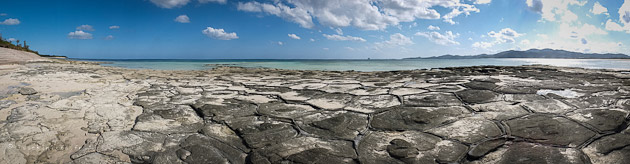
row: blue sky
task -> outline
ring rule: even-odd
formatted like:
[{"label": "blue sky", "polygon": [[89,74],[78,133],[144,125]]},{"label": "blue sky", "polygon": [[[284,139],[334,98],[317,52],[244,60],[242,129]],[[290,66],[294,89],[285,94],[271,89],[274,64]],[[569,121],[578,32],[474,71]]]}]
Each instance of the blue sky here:
[{"label": "blue sky", "polygon": [[78,58],[111,58],[244,59],[260,59],[399,58],[421,56],[425,57],[448,54],[469,55],[484,53],[494,53],[507,50],[524,50],[532,48],[551,48],[582,52],[611,53],[630,53],[630,0],[315,0],[90,0],[67,0],[63,1],[33,0],[7,1],[3,0],[0,6],[0,32],[5,39],[27,40],[30,47],[44,54],[63,55]]}]

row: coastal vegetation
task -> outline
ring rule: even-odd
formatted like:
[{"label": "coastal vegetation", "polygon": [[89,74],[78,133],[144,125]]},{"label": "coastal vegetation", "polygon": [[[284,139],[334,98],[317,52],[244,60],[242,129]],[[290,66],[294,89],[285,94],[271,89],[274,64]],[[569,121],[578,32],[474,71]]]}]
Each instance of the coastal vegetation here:
[{"label": "coastal vegetation", "polygon": [[[22,51],[31,52],[39,55],[39,52],[32,50],[31,50],[29,45],[28,45],[26,40],[23,40],[21,44],[20,41],[13,38],[6,39],[2,37],[2,35],[0,32],[0,47],[18,50]],[[15,44],[12,43],[15,42]]]},{"label": "coastal vegetation", "polygon": [[544,49],[529,49],[531,50],[521,51],[513,50],[505,51],[494,54],[484,54],[467,56],[457,55],[446,55],[430,57],[422,58],[424,57],[404,58],[407,59],[468,59],[491,58],[551,58],[574,59],[630,59],[630,56],[624,54],[616,53],[607,53],[603,54],[595,53],[585,53],[568,51],[564,50]]}]

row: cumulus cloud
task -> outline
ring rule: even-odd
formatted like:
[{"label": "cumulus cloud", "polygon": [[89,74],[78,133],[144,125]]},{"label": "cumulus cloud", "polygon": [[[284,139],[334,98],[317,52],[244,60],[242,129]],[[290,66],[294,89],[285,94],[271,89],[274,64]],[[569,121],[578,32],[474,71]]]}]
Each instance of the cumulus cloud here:
[{"label": "cumulus cloud", "polygon": [[323,36],[329,40],[344,41],[354,41],[365,42],[366,40],[360,37],[356,37],[347,35],[346,36],[336,35],[337,34],[331,35],[323,34]]},{"label": "cumulus cloud", "polygon": [[430,25],[426,28],[429,30],[440,30],[440,27],[431,25]]},{"label": "cumulus cloud", "polygon": [[283,46],[285,44],[283,42],[279,41],[277,43],[279,46]]},{"label": "cumulus cloud", "polygon": [[315,42],[315,39],[311,38],[310,40],[311,42]]},{"label": "cumulus cloud", "polygon": [[414,35],[421,36],[422,36],[437,44],[444,45],[459,45],[460,43],[454,40],[460,35],[458,34],[453,34],[453,32],[451,31],[447,31],[443,34],[434,31],[432,32],[419,32]]},{"label": "cumulus cloud", "polygon": [[526,3],[528,5],[528,9],[530,9],[530,10],[535,12],[542,13],[542,11],[543,5],[542,0],[527,0]]},{"label": "cumulus cloud", "polygon": [[[495,45],[505,43],[514,43],[516,38],[523,36],[524,34],[519,33],[514,30],[510,28],[505,28],[497,32],[493,31],[488,32],[487,36],[494,39],[493,41],[486,42],[484,41],[480,42],[476,42],[472,44],[472,47],[481,48],[486,49],[494,46]],[[522,41],[521,44],[523,43]]]},{"label": "cumulus cloud", "polygon": [[301,38],[295,34],[288,34],[289,37],[293,39],[300,40]]},{"label": "cumulus cloud", "polygon": [[114,36],[110,35],[107,36],[103,39],[108,40],[113,40],[114,38]]},{"label": "cumulus cloud", "polygon": [[623,27],[615,22],[611,21],[613,20],[608,19],[605,25],[605,29],[611,31],[624,31]]},{"label": "cumulus cloud", "polygon": [[565,23],[561,24],[560,24],[558,32],[558,34],[561,38],[570,39],[574,39],[583,38],[587,37],[591,35],[606,35],[609,33],[608,32],[593,25],[589,24],[584,24],[580,27],[571,26],[571,25]]},{"label": "cumulus cloud", "polygon": [[232,32],[233,33],[228,33],[223,29],[215,29],[211,27],[207,27],[206,29],[202,30],[202,33],[207,36],[215,39],[224,40],[228,40],[237,39],[239,38],[236,33]]},{"label": "cumulus cloud", "polygon": [[491,3],[492,0],[475,0],[474,4],[487,4]]},{"label": "cumulus cloud", "polygon": [[13,38],[9,38],[5,41],[13,42],[17,40],[18,39]]},{"label": "cumulus cloud", "polygon": [[[462,3],[458,0],[426,0],[420,1],[398,0],[335,0],[331,1],[313,0],[288,0],[286,1],[276,1],[273,3],[262,3],[254,1],[244,3],[239,1],[237,8],[238,10],[248,12],[259,12],[277,16],[289,21],[294,22],[305,28],[312,28],[314,25],[313,20],[316,19],[321,25],[333,27],[346,27],[351,26],[365,30],[382,30],[391,25],[399,25],[400,22],[411,22],[417,19],[444,19],[444,21],[454,24],[455,23],[452,19],[462,14],[468,15],[473,12],[480,12],[474,5]],[[433,7],[449,8],[451,12],[443,16]]]},{"label": "cumulus cloud", "polygon": [[85,31],[95,31],[93,27],[90,25],[82,25],[77,27],[76,26],[76,30]]},{"label": "cumulus cloud", "polygon": [[607,8],[603,7],[599,2],[595,2],[592,9],[591,8],[590,12],[596,15],[601,14],[610,15],[606,12],[608,12]]},{"label": "cumulus cloud", "polygon": [[186,15],[180,15],[174,19],[175,22],[184,23],[190,23],[190,18]]},{"label": "cumulus cloud", "polygon": [[120,27],[116,25],[112,25],[114,26],[109,26],[109,29],[119,29]]},{"label": "cumulus cloud", "polygon": [[21,23],[18,19],[13,18],[9,18],[7,19],[6,19],[2,22],[0,22],[0,25],[17,25]]},{"label": "cumulus cloud", "polygon": [[517,32],[510,28],[504,28],[498,32],[492,31],[488,33],[488,36],[494,38],[495,38],[495,42],[500,43],[507,43],[505,42],[511,43],[515,42],[515,38],[517,38],[523,35]]},{"label": "cumulus cloud", "polygon": [[199,3],[206,3],[210,2],[222,4],[226,4],[227,2],[227,0],[199,0]]},{"label": "cumulus cloud", "polygon": [[572,0],[527,0],[526,2],[530,10],[537,12],[541,14],[543,20],[551,21],[572,22],[577,20],[577,15],[569,10],[569,5],[584,6],[588,1]]},{"label": "cumulus cloud", "polygon": [[189,0],[150,0],[150,2],[151,2],[159,7],[163,8],[172,9],[170,8],[180,7],[185,5],[189,3],[191,1]]},{"label": "cumulus cloud", "polygon": [[402,46],[414,44],[411,39],[399,33],[395,33],[395,34],[390,35],[390,39],[386,41],[374,43],[378,46],[381,47],[383,47]]},{"label": "cumulus cloud", "polygon": [[79,30],[76,31],[72,32],[71,31],[68,35],[68,38],[73,39],[93,39],[93,38],[92,34]]}]

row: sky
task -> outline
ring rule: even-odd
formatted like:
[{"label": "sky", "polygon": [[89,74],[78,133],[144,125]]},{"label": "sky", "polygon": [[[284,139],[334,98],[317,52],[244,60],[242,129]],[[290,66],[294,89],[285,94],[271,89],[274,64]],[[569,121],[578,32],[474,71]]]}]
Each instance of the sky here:
[{"label": "sky", "polygon": [[74,58],[109,59],[367,59],[395,59],[409,57],[425,57],[449,54],[458,55],[472,55],[505,51],[549,48],[592,53],[621,53],[630,54],[630,0],[67,0],[61,1],[39,0],[0,0],[0,33],[5,40],[26,40],[28,45],[42,54],[62,55]]}]

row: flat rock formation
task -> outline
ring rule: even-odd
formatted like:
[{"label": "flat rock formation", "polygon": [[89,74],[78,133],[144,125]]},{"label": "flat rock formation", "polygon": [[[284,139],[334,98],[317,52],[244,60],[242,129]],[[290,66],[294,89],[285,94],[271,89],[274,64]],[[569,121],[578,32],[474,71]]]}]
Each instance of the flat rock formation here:
[{"label": "flat rock formation", "polygon": [[629,72],[540,66],[500,67],[496,66],[447,68],[428,70],[373,72],[304,71],[223,67],[202,71],[177,71],[133,70],[81,64],[33,63],[2,68],[0,72],[0,163],[249,163],[489,163],[567,163],[571,164],[592,163],[600,164],[617,163],[630,163],[630,128],[628,128],[630,108],[630,76]]},{"label": "flat rock formation", "polygon": [[49,59],[44,58],[39,56],[39,55],[29,52],[0,47],[0,65],[7,64],[21,64],[31,62],[45,61],[49,61]]}]

